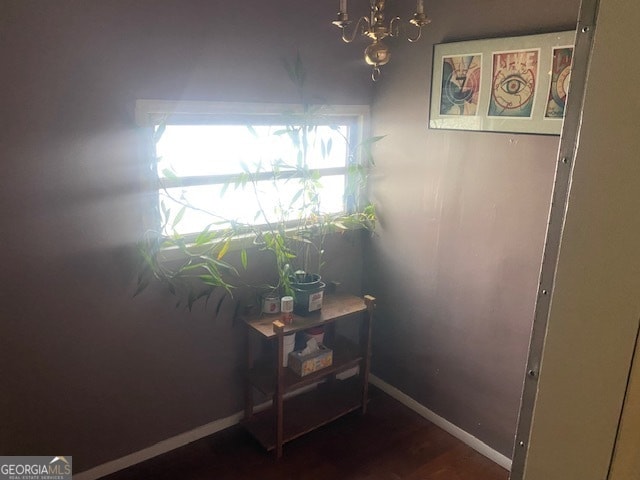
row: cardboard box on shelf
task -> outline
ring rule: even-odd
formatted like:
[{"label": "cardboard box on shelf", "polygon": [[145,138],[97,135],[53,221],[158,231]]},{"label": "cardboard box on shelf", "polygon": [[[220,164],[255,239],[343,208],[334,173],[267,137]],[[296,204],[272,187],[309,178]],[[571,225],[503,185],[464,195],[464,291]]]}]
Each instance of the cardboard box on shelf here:
[{"label": "cardboard box on shelf", "polygon": [[303,351],[295,351],[290,353],[288,363],[289,367],[297,374],[300,376],[304,376],[332,365],[333,357],[333,351],[324,345],[322,344],[318,344],[318,350],[303,355]]}]

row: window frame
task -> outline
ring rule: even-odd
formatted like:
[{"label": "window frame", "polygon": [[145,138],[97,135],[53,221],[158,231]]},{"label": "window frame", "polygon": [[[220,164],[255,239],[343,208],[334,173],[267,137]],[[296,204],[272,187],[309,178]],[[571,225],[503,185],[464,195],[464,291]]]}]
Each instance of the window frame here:
[{"label": "window frame", "polygon": [[[232,124],[275,125],[293,123],[304,116],[307,110],[319,111],[323,122],[313,122],[318,125],[344,124],[349,126],[349,144],[358,146],[368,135],[370,109],[368,105],[335,105],[327,106],[294,104],[200,101],[137,100],[135,108],[136,124],[147,131],[145,152],[154,160],[149,167],[152,183],[158,182],[155,161],[154,127],[169,120],[173,124]],[[167,188],[175,187],[220,184],[234,180],[238,174],[228,174],[181,177],[177,179],[161,179]],[[145,223],[156,231],[160,223],[160,215],[157,194],[159,190],[155,185],[151,188],[155,194],[154,218],[149,217]],[[323,175],[344,175],[346,184],[349,180],[349,163],[342,167],[330,167],[321,169]],[[356,211],[363,207],[363,191],[357,191],[352,205],[348,205],[346,199],[343,200],[345,212]],[[363,165],[362,154],[358,151],[353,163]],[[184,238],[195,237],[198,232],[191,234],[184,234]],[[264,172],[265,179],[269,179],[271,174]]]}]

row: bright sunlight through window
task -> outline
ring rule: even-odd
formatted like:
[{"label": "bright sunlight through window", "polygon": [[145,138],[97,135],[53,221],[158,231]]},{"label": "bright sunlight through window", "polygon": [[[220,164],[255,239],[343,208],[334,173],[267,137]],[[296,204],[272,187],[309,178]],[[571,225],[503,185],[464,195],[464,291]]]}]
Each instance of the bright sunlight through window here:
[{"label": "bright sunlight through window", "polygon": [[[139,121],[154,128],[155,172],[158,182],[158,208],[161,233],[165,235],[182,235],[241,226],[256,226],[279,222],[284,218],[289,221],[300,221],[300,218],[287,218],[290,214],[310,216],[353,212],[357,208],[358,194],[349,173],[357,163],[353,147],[361,139],[362,107],[344,107],[349,111],[314,116],[284,115],[274,105],[268,114],[261,103],[253,113],[250,104],[240,104],[241,113],[234,112],[235,104],[210,104],[187,101],[187,113],[171,111],[177,102],[138,101],[145,102],[137,111]],[[314,212],[305,209],[305,204],[314,204]],[[216,107],[223,106],[223,112],[216,112]]]}]

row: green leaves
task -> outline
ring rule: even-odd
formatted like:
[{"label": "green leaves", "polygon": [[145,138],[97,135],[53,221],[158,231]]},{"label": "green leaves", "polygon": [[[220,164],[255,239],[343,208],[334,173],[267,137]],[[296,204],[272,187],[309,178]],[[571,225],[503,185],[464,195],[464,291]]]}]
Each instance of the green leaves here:
[{"label": "green leaves", "polygon": [[226,242],[224,244],[222,248],[218,254],[217,260],[221,260],[227,252],[228,251],[231,244],[231,238],[228,238]]},{"label": "green leaves", "polygon": [[161,173],[165,178],[174,180],[178,179],[178,177],[175,172],[172,168],[164,168]]},{"label": "green leaves", "polygon": [[320,141],[321,155],[324,160],[325,159],[331,155],[332,148],[333,144],[333,139],[330,137],[325,141],[322,137]]},{"label": "green leaves", "polygon": [[251,133],[253,137],[257,138],[258,136],[258,134],[254,127],[252,125],[248,124],[246,127],[250,133]]},{"label": "green leaves", "polygon": [[299,50],[298,52],[297,50],[295,59],[291,61],[284,59],[284,65],[290,79],[298,88],[300,90],[302,90],[304,86],[306,78],[306,72],[302,60]]},{"label": "green leaves", "polygon": [[166,122],[162,122],[154,129],[153,136],[154,143],[158,143],[166,129]]},{"label": "green leaves", "polygon": [[[342,123],[338,115],[325,116],[326,107],[306,104],[302,95],[307,75],[299,52],[292,61],[285,61],[285,68],[290,79],[300,90],[303,109],[284,113],[279,120],[265,127],[263,117],[245,126],[251,137],[258,139],[255,148],[234,152],[232,147],[223,154],[229,157],[230,165],[239,165],[231,174],[224,168],[209,170],[206,175],[181,176],[171,167],[163,168],[158,177],[160,230],[146,235],[139,249],[141,264],[134,295],[138,295],[154,281],[160,281],[171,294],[179,297],[178,304],[191,309],[201,299],[209,300],[214,292],[231,293],[236,285],[247,285],[252,257],[260,254],[271,259],[278,282],[272,286],[284,293],[291,293],[290,272],[297,270],[318,271],[324,263],[324,242],[328,234],[359,228],[375,230],[377,217],[372,204],[358,210],[364,202],[360,195],[373,160],[372,149],[384,136],[371,137],[354,146],[348,143],[352,136],[347,122]],[[323,210],[323,175],[345,175],[345,203],[348,213],[328,215]],[[240,202],[249,197],[253,205],[248,211],[228,209],[234,213],[226,214],[226,205],[212,207],[205,202]],[[211,221],[198,232],[188,235],[180,234],[192,220],[212,215]],[[168,126],[161,124],[152,132],[157,143]],[[348,159],[344,169],[332,158],[339,153]],[[167,160],[157,161],[157,166],[180,161],[167,153]],[[216,312],[221,308],[222,300],[215,295]],[[247,246],[249,235],[255,235],[254,246]],[[341,125],[331,125],[338,120]]]},{"label": "green leaves", "polygon": [[197,246],[201,246],[211,242],[216,238],[216,232],[210,231],[212,224],[210,224],[205,227],[205,229],[198,233],[197,237],[195,238],[194,245]]},{"label": "green leaves", "polygon": [[362,141],[355,149],[362,149],[362,155],[368,164],[375,165],[372,153],[372,148],[376,143],[380,141],[386,137],[386,135],[382,136],[378,136],[370,137]]},{"label": "green leaves", "polygon": [[186,206],[182,206],[178,213],[175,217],[172,223],[172,228],[174,228],[175,229],[182,219],[183,218],[186,211]]}]

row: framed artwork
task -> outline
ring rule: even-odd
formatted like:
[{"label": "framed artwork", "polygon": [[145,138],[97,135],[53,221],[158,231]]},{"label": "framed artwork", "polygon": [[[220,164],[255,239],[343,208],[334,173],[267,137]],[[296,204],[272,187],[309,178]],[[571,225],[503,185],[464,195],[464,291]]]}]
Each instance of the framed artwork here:
[{"label": "framed artwork", "polygon": [[429,127],[436,129],[449,129],[560,135],[570,79],[575,30],[555,33],[439,44],[434,47]]}]

